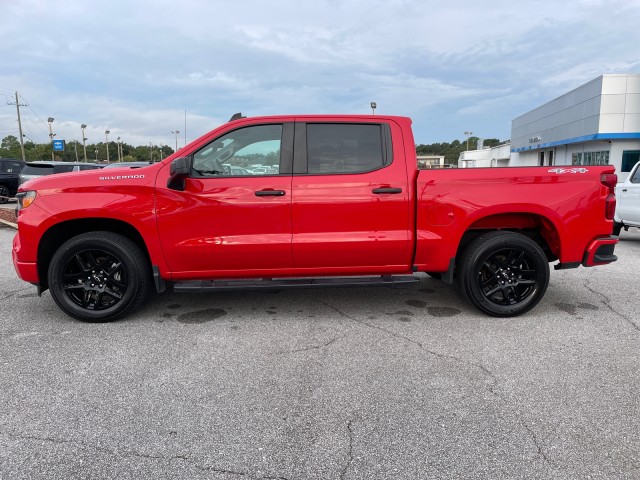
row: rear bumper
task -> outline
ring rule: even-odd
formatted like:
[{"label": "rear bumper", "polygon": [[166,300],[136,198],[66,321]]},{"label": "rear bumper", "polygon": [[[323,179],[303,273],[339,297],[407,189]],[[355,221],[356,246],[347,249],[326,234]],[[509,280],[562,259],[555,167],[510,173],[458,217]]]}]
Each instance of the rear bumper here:
[{"label": "rear bumper", "polygon": [[589,267],[608,264],[616,261],[617,257],[614,253],[615,246],[619,240],[617,236],[611,236],[609,237],[597,239],[591,242],[585,251],[583,258],[582,265],[586,267]]}]

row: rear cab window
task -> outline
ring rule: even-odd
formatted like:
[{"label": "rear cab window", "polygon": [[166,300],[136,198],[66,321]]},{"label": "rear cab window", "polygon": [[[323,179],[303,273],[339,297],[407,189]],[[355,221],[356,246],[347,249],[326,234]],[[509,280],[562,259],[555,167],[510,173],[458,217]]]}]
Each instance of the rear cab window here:
[{"label": "rear cab window", "polygon": [[306,172],[299,172],[313,175],[334,174],[350,174],[371,172],[383,168],[392,162],[392,153],[390,131],[389,126],[385,124],[322,123],[307,123],[305,139],[307,156]]}]

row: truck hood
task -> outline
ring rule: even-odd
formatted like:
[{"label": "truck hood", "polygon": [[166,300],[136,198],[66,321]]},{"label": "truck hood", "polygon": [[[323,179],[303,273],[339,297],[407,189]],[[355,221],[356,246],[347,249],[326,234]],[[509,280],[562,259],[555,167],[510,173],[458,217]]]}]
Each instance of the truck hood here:
[{"label": "truck hood", "polygon": [[88,188],[102,189],[102,188],[116,185],[120,183],[143,185],[147,185],[154,180],[158,170],[164,165],[161,163],[156,163],[148,167],[136,168],[127,168],[129,167],[103,169],[45,175],[40,177],[29,180],[20,186],[19,191],[26,191],[33,190],[41,192],[50,191],[72,191],[76,189],[86,190]]}]

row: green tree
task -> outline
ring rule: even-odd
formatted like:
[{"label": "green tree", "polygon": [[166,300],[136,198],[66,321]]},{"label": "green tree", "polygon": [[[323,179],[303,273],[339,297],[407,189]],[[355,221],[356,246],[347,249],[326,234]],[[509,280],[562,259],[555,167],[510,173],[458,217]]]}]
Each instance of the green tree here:
[{"label": "green tree", "polygon": [[0,144],[0,156],[7,158],[21,158],[21,152],[20,143],[17,137],[13,135],[9,135],[4,138]]}]

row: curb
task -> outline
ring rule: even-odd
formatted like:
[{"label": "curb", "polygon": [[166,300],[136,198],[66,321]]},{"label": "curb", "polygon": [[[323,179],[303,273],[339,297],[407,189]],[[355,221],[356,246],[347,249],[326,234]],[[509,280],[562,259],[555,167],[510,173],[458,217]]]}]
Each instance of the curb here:
[{"label": "curb", "polygon": [[0,219],[0,223],[6,225],[15,229],[19,228],[17,227],[19,226],[15,223],[7,221],[6,220]]}]

